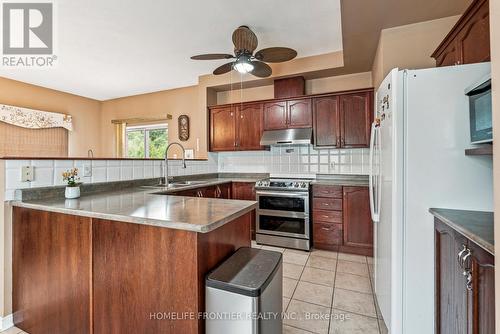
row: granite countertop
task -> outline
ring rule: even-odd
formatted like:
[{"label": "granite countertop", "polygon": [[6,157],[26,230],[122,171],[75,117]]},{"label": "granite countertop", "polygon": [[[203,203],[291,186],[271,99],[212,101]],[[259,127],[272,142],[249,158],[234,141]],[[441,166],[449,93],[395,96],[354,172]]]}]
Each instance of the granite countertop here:
[{"label": "granite countertop", "polygon": [[316,179],[311,184],[328,185],[353,186],[369,186],[369,175],[335,175],[317,174]]},{"label": "granite countertop", "polygon": [[[113,220],[118,221],[191,231],[203,233],[209,232],[251,211],[256,208],[256,202],[239,200],[190,197],[167,195],[169,193],[231,182],[239,182],[235,179],[223,178],[206,179],[202,184],[192,185],[169,189],[163,187],[139,186],[118,190],[84,195],[78,199],[68,200],[58,197],[46,199],[39,199],[10,202],[14,206],[80,216]],[[243,178],[239,181],[250,182],[247,178]]]},{"label": "granite countertop", "polygon": [[493,212],[459,210],[450,209],[432,208],[428,211],[441,221],[446,224],[490,253],[494,256],[494,216]]}]

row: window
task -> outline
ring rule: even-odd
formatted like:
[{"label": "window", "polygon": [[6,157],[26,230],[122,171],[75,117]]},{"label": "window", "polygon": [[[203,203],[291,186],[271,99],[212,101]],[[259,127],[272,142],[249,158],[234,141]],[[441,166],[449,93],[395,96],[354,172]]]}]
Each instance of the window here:
[{"label": "window", "polygon": [[159,124],[161,125],[147,126],[131,126],[126,128],[126,149],[127,157],[134,158],[163,158],[168,144],[168,129],[167,124]]}]

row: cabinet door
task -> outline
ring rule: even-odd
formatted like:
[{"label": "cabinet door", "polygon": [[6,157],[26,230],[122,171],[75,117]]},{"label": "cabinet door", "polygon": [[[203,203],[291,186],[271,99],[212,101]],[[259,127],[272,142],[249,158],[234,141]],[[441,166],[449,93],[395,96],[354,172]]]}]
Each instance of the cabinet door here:
[{"label": "cabinet door", "polygon": [[349,148],[369,147],[370,134],[371,128],[371,122],[373,115],[373,92],[360,92],[362,93],[357,93],[340,96],[340,107],[341,129],[341,146]]},{"label": "cabinet door", "polygon": [[91,236],[91,218],[83,217],[13,207],[13,281],[12,302],[14,323],[20,328],[30,333],[67,333],[84,334],[92,332],[92,301],[91,280],[92,270],[91,251],[92,247]]},{"label": "cabinet door", "polygon": [[495,333],[495,304],[494,257],[489,253],[485,251],[472,242],[469,242],[469,247],[472,255],[470,264],[472,272],[472,289],[469,293],[469,311],[468,313],[469,333],[476,334],[486,334]]},{"label": "cabinet door", "polygon": [[340,134],[339,101],[338,96],[330,96],[313,99],[313,117],[314,145],[317,147],[336,147],[340,146]]},{"label": "cabinet door", "polygon": [[453,40],[436,58],[436,65],[437,67],[448,66],[457,65],[459,64],[461,60],[457,49],[457,44],[456,40]]},{"label": "cabinet door", "polygon": [[458,50],[461,64],[466,64],[490,61],[490,44],[489,21],[489,8],[488,1],[483,0],[480,6],[467,22],[457,36]]},{"label": "cabinet door", "polygon": [[[251,182],[233,182],[231,192],[231,198],[241,200],[250,200],[255,201],[256,199],[255,187],[255,183]],[[251,236],[255,241],[256,221],[256,214],[254,209],[251,213]]]},{"label": "cabinet door", "polygon": [[373,225],[370,212],[369,203],[369,191],[367,187],[343,187],[343,233],[344,245],[361,248],[373,248]]},{"label": "cabinet door", "polygon": [[227,184],[222,184],[214,186],[213,188],[213,192],[214,198],[229,199],[231,198],[231,188],[230,183],[225,183]]},{"label": "cabinet door", "polygon": [[233,108],[229,106],[226,107],[214,108],[210,110],[210,145],[211,151],[231,151],[235,150],[236,132],[235,114]]},{"label": "cabinet door", "polygon": [[463,246],[467,246],[467,239],[457,233],[446,225],[435,219],[435,287],[436,305],[435,309],[436,319],[436,333],[441,334],[467,334],[467,296],[463,271],[458,264],[457,257]]},{"label": "cabinet door", "polygon": [[311,99],[301,99],[299,100],[291,100],[287,102],[288,116],[288,128],[305,128],[312,127],[312,118],[311,103]]},{"label": "cabinet door", "polygon": [[264,130],[270,130],[287,129],[287,105],[285,101],[281,102],[272,102],[264,104]]},{"label": "cabinet door", "polygon": [[237,127],[238,131],[237,136],[237,150],[258,150],[263,149],[260,145],[263,129],[263,105],[259,103],[260,104],[245,104],[242,106],[237,106]]}]

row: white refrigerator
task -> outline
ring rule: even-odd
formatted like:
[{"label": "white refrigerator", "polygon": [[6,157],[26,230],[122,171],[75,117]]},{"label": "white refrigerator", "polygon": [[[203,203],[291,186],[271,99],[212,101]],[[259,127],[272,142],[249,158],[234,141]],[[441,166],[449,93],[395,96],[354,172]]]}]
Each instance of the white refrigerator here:
[{"label": "white refrigerator", "polygon": [[490,63],[416,70],[392,70],[382,83],[376,94],[375,121],[372,127],[370,158],[370,202],[374,224],[375,266],[375,291],[382,315],[391,334],[434,334],[434,240],[433,217],[428,210],[432,207],[471,210],[493,211],[492,166],[492,157],[465,156],[464,150],[470,147],[468,100],[464,93],[465,89],[490,71]]}]

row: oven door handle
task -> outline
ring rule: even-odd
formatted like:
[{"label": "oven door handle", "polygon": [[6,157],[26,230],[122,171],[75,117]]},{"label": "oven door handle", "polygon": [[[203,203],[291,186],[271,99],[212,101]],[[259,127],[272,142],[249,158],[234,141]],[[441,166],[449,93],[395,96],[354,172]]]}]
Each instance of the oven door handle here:
[{"label": "oven door handle", "polygon": [[300,192],[281,192],[261,191],[257,191],[256,194],[258,196],[265,196],[284,197],[295,197],[306,198],[306,200],[309,196],[308,192],[298,193]]}]

